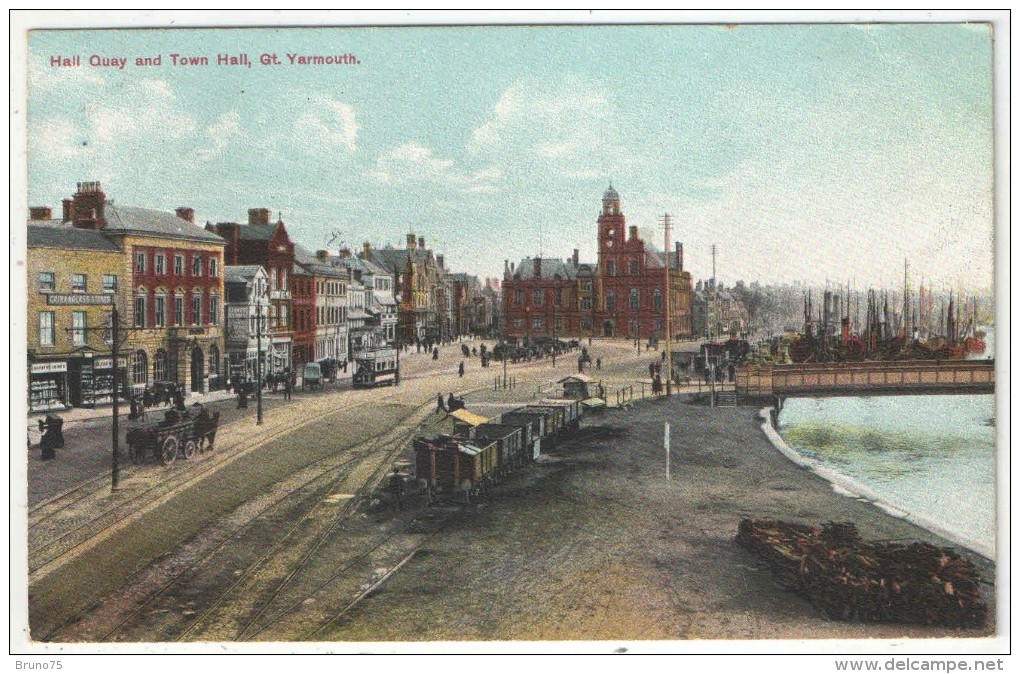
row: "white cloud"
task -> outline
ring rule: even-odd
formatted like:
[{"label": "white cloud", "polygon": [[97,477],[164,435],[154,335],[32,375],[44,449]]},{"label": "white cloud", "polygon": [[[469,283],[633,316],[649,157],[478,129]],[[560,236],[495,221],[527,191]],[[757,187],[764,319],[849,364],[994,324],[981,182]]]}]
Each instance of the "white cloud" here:
[{"label": "white cloud", "polygon": [[554,173],[561,177],[592,179],[603,175],[610,168],[619,166],[621,154],[615,151],[614,110],[611,101],[593,84],[569,77],[551,85],[519,80],[509,86],[494,106],[490,117],[473,130],[468,146],[471,153],[493,159],[509,169],[529,170],[539,174]]},{"label": "white cloud", "polygon": [[390,185],[420,183],[428,183],[450,187],[475,194],[496,192],[497,188],[495,182],[501,177],[501,171],[493,165],[474,172],[466,172],[458,169],[453,160],[436,156],[431,149],[416,142],[409,142],[380,154],[375,167],[368,172],[369,177],[383,184]]},{"label": "white cloud", "polygon": [[[196,119],[184,109],[175,93],[164,80],[145,79],[114,87],[104,80],[86,76],[74,81],[87,81],[92,88],[80,113],[51,112],[45,100],[41,101],[29,125],[29,150],[33,165],[41,173],[38,187],[52,179],[52,189],[63,189],[69,179],[100,179],[108,181],[129,173],[135,183],[143,173],[164,169],[185,153],[181,145],[194,135],[197,127]],[[139,165],[138,156],[151,156],[154,162],[144,166]]]},{"label": "white cloud", "polygon": [[231,111],[222,115],[214,124],[207,128],[205,133],[209,142],[205,147],[200,147],[196,154],[200,160],[207,161],[219,156],[236,140],[243,140],[249,136],[240,125],[240,114],[236,111]]},{"label": "white cloud", "polygon": [[350,105],[323,95],[316,95],[311,98],[307,106],[296,119],[293,126],[294,139],[310,154],[354,154],[356,147],[357,134],[359,127],[356,120],[355,109]]}]

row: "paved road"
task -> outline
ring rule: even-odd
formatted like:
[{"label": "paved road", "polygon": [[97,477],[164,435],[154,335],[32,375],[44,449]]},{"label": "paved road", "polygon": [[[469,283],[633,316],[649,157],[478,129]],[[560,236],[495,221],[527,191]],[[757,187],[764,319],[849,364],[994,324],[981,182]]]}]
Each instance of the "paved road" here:
[{"label": "paved road", "polygon": [[[122,492],[112,495],[104,494],[103,509],[146,490],[161,479],[179,479],[181,486],[80,544],[39,572],[28,589],[33,638],[45,639],[92,611],[112,592],[127,583],[159,557],[168,555],[232,512],[312,462],[341,453],[405,420],[418,406],[434,404],[436,394],[481,388],[490,404],[510,394],[488,389],[501,368],[481,368],[476,361],[468,361],[465,377],[456,376],[461,352],[448,346],[439,362],[415,353],[403,358],[403,383],[400,387],[370,391],[326,391],[296,396],[290,404],[272,396],[267,409],[267,426],[257,428],[252,425],[254,410],[236,412],[229,403],[223,403],[224,424],[217,440],[218,454],[239,453],[243,456],[188,482],[188,474],[202,470],[204,461],[178,463],[168,469],[151,463],[127,474]],[[524,396],[576,369],[575,360],[566,358],[554,369],[548,360],[510,367],[509,372],[518,376],[519,388],[513,395]],[[603,375],[625,381],[639,376],[643,364],[621,344],[596,344],[592,353],[603,355]],[[82,464],[100,477],[106,472],[108,420],[82,425],[82,454],[96,457]],[[61,480],[37,478],[37,483],[51,490],[39,489],[36,497],[44,500],[66,486]],[[76,512],[73,503],[58,514],[64,520],[89,519],[90,511]],[[310,439],[301,429],[312,422],[321,430]],[[29,472],[48,469],[53,462],[29,464]],[[94,441],[85,441],[91,432]]]}]

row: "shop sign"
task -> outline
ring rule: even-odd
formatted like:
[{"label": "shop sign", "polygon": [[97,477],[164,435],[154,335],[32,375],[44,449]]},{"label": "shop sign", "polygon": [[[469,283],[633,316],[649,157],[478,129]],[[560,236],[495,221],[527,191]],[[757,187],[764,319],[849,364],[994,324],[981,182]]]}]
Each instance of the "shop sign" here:
[{"label": "shop sign", "polygon": [[94,366],[96,370],[105,369],[113,369],[113,358],[101,358],[94,361]]},{"label": "shop sign", "polygon": [[31,364],[31,374],[38,374],[59,373],[67,371],[67,364],[65,360],[61,362],[43,363]]},{"label": "shop sign", "polygon": [[109,305],[113,304],[113,295],[109,294],[81,294],[51,293],[47,295],[47,301],[48,305],[58,305],[62,306],[71,305]]}]

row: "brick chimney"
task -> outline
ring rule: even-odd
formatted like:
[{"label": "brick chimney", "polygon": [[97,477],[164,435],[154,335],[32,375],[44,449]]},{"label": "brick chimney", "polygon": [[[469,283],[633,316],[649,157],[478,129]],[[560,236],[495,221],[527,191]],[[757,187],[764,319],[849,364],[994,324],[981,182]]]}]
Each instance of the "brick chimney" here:
[{"label": "brick chimney", "polygon": [[175,209],[177,217],[190,223],[194,224],[195,220],[195,212],[193,208],[187,207],[179,207]]},{"label": "brick chimney", "polygon": [[416,241],[415,234],[409,232],[406,237],[406,246],[408,250],[412,250],[416,248]]},{"label": "brick chimney", "polygon": [[328,251],[324,250],[317,250],[316,253],[316,257],[319,261],[324,263],[329,261],[329,255]]},{"label": "brick chimney", "polygon": [[101,229],[106,226],[105,213],[106,196],[100,182],[79,182],[77,186],[77,191],[73,198],[73,223],[75,227],[86,229]]},{"label": "brick chimney", "polygon": [[248,225],[268,225],[270,217],[270,210],[267,208],[252,208],[248,210]]},{"label": "brick chimney", "polygon": [[573,249],[572,262],[575,267],[579,266],[579,249]]},{"label": "brick chimney", "polygon": [[349,248],[341,248],[339,252],[339,257],[342,259],[346,259],[351,257],[351,252]]},{"label": "brick chimney", "polygon": [[679,270],[683,271],[684,256],[683,255],[683,244],[680,242],[675,242],[677,263]]},{"label": "brick chimney", "polygon": [[426,248],[425,243],[425,238],[423,237],[419,237],[418,240],[418,246],[421,250]]},{"label": "brick chimney", "polygon": [[74,219],[74,203],[73,199],[64,199],[62,203],[63,209],[63,213],[62,222],[72,222]]},{"label": "brick chimney", "polygon": [[32,220],[52,220],[52,209],[47,206],[38,206],[36,207],[30,207],[29,212],[29,218]]},{"label": "brick chimney", "polygon": [[372,261],[372,255],[371,246],[370,242],[363,242],[363,259],[367,261]]},{"label": "brick chimney", "polygon": [[638,227],[633,225],[629,226],[629,241],[638,241]]}]

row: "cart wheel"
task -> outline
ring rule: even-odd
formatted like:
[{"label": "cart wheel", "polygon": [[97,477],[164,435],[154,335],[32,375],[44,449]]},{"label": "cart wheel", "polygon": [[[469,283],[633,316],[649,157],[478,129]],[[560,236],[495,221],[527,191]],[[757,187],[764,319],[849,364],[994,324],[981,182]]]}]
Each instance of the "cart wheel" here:
[{"label": "cart wheel", "polygon": [[162,465],[170,465],[176,460],[178,452],[179,443],[176,437],[171,435],[166,438],[161,446],[160,459]]},{"label": "cart wheel", "polygon": [[184,458],[188,460],[192,459],[195,454],[197,450],[197,443],[193,440],[189,440],[185,442],[183,450]]}]

